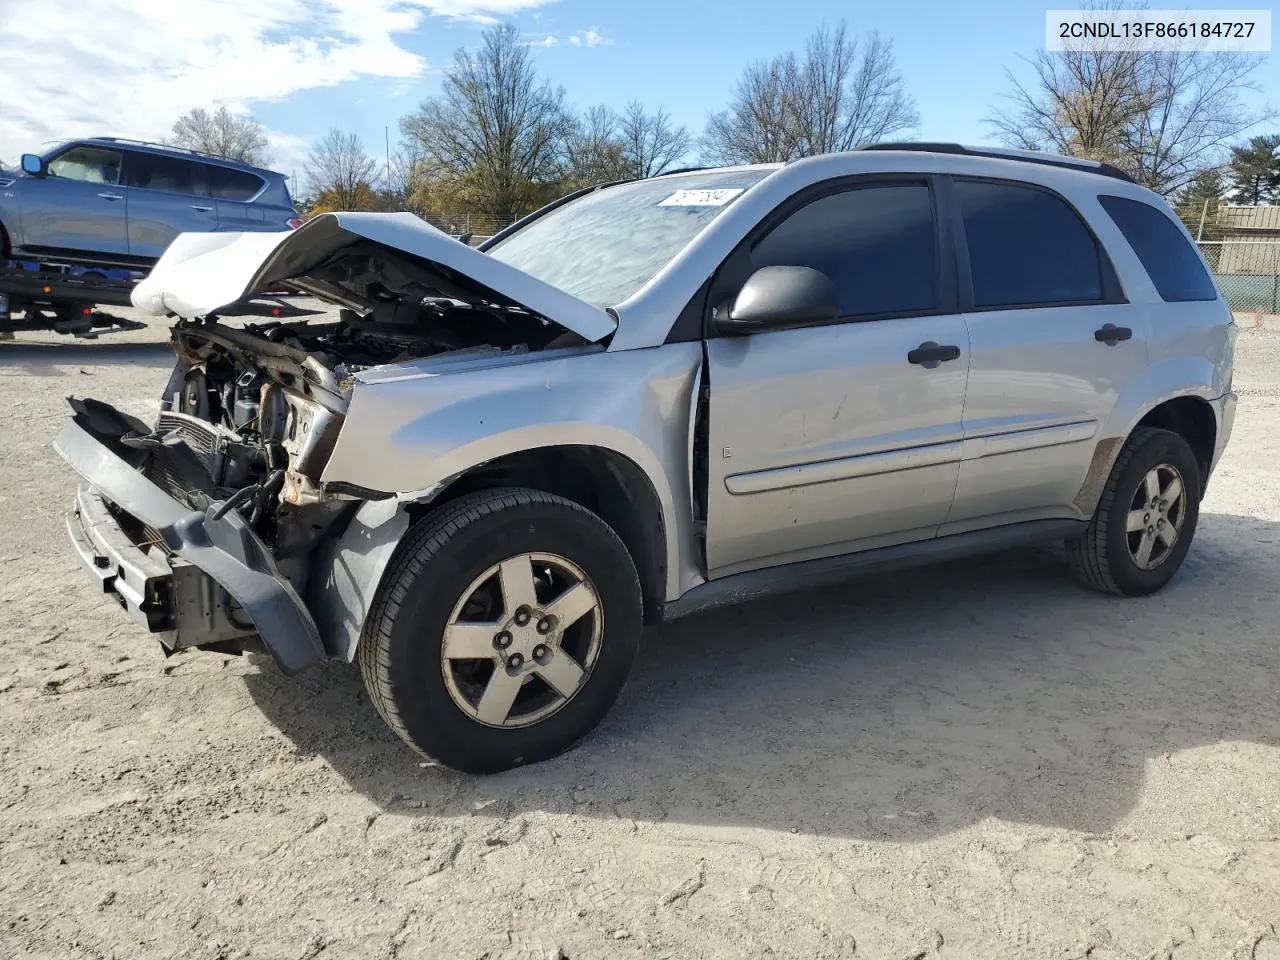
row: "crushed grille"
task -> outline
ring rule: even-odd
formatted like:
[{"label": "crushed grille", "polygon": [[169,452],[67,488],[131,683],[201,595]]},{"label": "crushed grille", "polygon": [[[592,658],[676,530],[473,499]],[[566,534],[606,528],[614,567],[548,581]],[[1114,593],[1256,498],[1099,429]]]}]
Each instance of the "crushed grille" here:
[{"label": "crushed grille", "polygon": [[163,410],[157,421],[155,433],[166,440],[162,445],[151,450],[143,473],[154,483],[175,499],[194,507],[193,492],[207,491],[215,487],[221,470],[223,438],[215,427],[196,418]]},{"label": "crushed grille", "polygon": [[194,417],[169,411],[162,411],[158,418],[155,431],[159,436],[179,438],[199,461],[211,478],[216,475],[222,437],[214,426]]}]

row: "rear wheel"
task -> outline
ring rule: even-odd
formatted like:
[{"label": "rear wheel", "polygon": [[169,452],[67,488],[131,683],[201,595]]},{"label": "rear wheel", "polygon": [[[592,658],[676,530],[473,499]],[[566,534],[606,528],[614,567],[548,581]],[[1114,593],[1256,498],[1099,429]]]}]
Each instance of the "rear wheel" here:
[{"label": "rear wheel", "polygon": [[1068,558],[1075,577],[1091,588],[1116,595],[1139,596],[1159,590],[1174,576],[1187,554],[1197,525],[1201,483],[1197,461],[1188,443],[1179,435],[1168,430],[1141,428],[1132,435],[1113,468],[1096,511],[1084,535],[1067,543]]},{"label": "rear wheel", "polygon": [[362,672],[376,708],[396,733],[421,753],[465,772],[488,773],[551,757],[572,745],[599,722],[619,694],[636,654],[641,628],[641,593],[635,566],[619,538],[600,518],[573,502],[534,490],[507,488],[471,494],[422,519],[411,531],[386,576],[364,630],[359,651]]}]

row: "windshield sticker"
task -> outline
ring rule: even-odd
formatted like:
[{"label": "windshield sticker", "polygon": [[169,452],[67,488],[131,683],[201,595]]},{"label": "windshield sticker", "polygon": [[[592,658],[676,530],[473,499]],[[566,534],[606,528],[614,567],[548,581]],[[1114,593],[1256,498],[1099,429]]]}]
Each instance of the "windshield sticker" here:
[{"label": "windshield sticker", "polygon": [[691,189],[679,190],[659,202],[659,206],[670,207],[674,206],[685,207],[718,207],[726,204],[744,192],[744,188],[726,188],[722,189]]}]

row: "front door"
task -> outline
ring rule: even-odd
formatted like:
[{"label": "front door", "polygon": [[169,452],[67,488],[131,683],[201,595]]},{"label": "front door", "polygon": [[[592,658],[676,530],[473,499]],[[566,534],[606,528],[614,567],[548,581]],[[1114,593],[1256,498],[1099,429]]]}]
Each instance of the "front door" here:
[{"label": "front door", "polygon": [[838,322],[736,336],[714,336],[707,342],[709,395],[706,545],[709,578],[746,570],[933,537],[951,506],[963,442],[961,421],[970,351],[964,321],[954,308],[949,269],[940,249],[930,183],[919,181],[854,183],[801,204],[724,266],[738,286],[752,270],[771,265],[801,265],[821,270],[836,283],[842,315]]},{"label": "front door", "polygon": [[121,151],[84,144],[67,149],[49,162],[47,177],[22,181],[22,224],[26,247],[40,248],[40,252],[56,253],[81,252],[105,254],[126,254],[128,250],[126,222],[127,206],[125,190],[121,184]]}]

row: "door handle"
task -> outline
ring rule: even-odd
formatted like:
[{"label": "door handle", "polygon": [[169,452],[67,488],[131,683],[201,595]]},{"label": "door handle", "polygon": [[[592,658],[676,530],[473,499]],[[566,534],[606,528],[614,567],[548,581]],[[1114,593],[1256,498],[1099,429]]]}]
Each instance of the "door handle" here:
[{"label": "door handle", "polygon": [[961,354],[960,347],[953,345],[940,345],[933,341],[926,341],[916,348],[908,352],[907,357],[909,363],[931,369],[938,367],[941,363],[959,358]]},{"label": "door handle", "polygon": [[107,200],[116,201],[124,199],[122,195],[107,192],[103,192],[98,194],[99,197]]},{"label": "door handle", "polygon": [[1121,341],[1126,341],[1132,338],[1132,330],[1127,327],[1119,327],[1107,322],[1093,333],[1096,341],[1112,346]]},{"label": "door handle", "polygon": [[192,205],[192,209],[199,212],[205,213],[214,211],[211,206],[197,205]]}]

